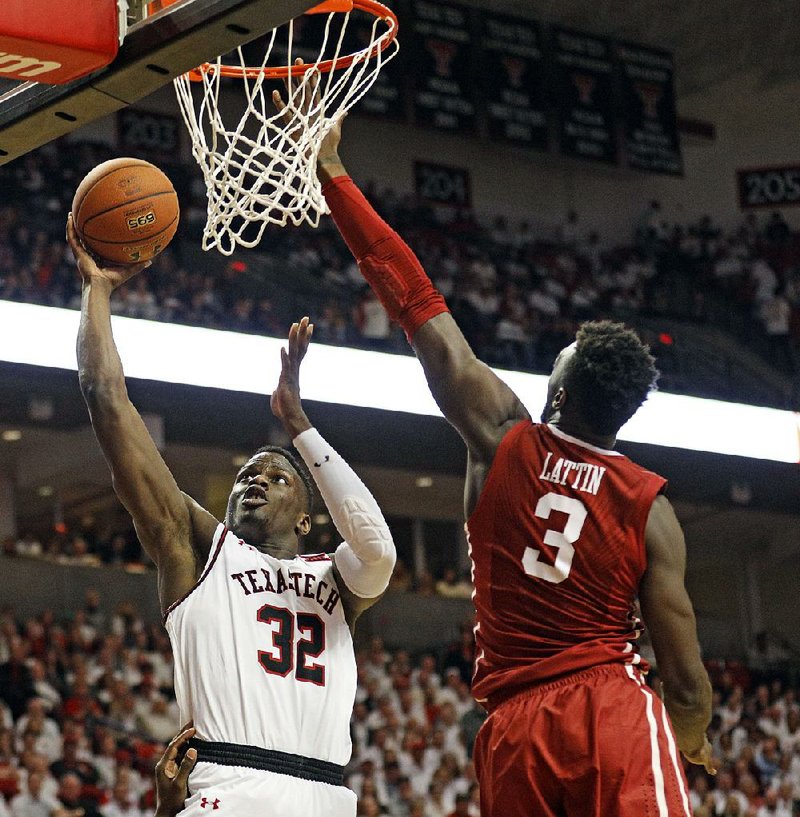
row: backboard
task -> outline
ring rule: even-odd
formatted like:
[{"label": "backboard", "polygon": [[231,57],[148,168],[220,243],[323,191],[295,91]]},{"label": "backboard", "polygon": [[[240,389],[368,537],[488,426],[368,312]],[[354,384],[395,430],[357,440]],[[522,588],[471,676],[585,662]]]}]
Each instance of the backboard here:
[{"label": "backboard", "polygon": [[182,0],[130,28],[117,58],[106,68],[67,85],[53,86],[29,82],[23,83],[1,82],[0,87],[0,166],[46,143],[143,98],[187,71],[258,37],[317,5],[320,0]]}]

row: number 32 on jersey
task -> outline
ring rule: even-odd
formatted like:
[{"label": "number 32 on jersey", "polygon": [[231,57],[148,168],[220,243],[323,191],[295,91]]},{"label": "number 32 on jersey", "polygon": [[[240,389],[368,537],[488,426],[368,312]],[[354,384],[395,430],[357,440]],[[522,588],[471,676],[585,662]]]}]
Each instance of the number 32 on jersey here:
[{"label": "number 32 on jersey", "polygon": [[541,552],[536,548],[527,547],[521,561],[526,574],[557,585],[567,578],[570,572],[575,551],[573,546],[580,536],[588,512],[584,503],[575,498],[550,492],[539,498],[534,514],[540,519],[549,520],[552,511],[560,512],[567,515],[567,521],[562,531],[547,529],[543,538],[544,544],[556,550],[557,554],[553,566],[540,561]]},{"label": "number 32 on jersey", "polygon": [[[321,686],[325,685],[326,665],[313,661],[323,655],[325,648],[325,625],[322,619],[316,614],[304,612],[295,613],[287,609],[264,604],[257,612],[257,620],[271,628],[273,642],[270,649],[259,651],[258,660],[264,670],[269,674],[285,677],[293,672],[296,680]],[[299,633],[300,637],[295,644],[295,629]]]}]

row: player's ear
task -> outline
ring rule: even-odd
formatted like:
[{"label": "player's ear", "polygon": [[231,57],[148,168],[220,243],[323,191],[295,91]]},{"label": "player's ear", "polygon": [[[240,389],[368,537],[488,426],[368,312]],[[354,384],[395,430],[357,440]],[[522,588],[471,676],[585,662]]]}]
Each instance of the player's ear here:
[{"label": "player's ear", "polygon": [[311,519],[309,513],[303,513],[295,527],[295,531],[298,536],[305,536],[311,531]]},{"label": "player's ear", "polygon": [[567,397],[567,393],[564,387],[560,387],[555,394],[551,403],[551,406],[553,410],[557,411],[562,409],[566,402]]}]

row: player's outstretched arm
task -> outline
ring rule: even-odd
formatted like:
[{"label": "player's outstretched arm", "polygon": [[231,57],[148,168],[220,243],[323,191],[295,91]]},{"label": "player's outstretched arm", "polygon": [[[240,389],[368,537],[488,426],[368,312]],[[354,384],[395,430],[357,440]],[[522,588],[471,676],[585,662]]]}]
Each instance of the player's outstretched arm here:
[{"label": "player's outstretched arm", "polygon": [[80,244],[70,215],[67,228],[67,237],[76,259],[83,282],[80,325],[77,346],[80,386],[88,407],[94,431],[111,470],[115,492],[132,517],[142,545],[158,567],[160,603],[164,611],[191,588],[210,548],[216,521],[180,491],[138,412],[129,400],[121,361],[112,335],[110,301],[112,291],[147,266],[143,264],[127,267],[99,266]]},{"label": "player's outstretched arm", "polygon": [[350,179],[338,153],[341,125],[340,121],[323,141],[318,160],[318,173],[327,202],[339,230],[357,261],[362,273],[391,317],[403,327],[421,362],[433,396],[445,416],[466,442],[472,455],[482,462],[490,462],[499,443],[509,426],[528,415],[522,403],[509,387],[475,356],[449,312],[442,296],[438,293],[415,255],[401,237],[382,220]]},{"label": "player's outstretched arm", "polygon": [[278,417],[310,471],[337,529],[345,541],[338,547],[334,557],[334,567],[348,623],[352,628],[359,615],[375,603],[387,588],[396,560],[396,551],[388,526],[376,501],[359,477],[311,424],[303,409],[300,397],[299,378],[300,365],[307,351],[313,331],[313,326],[306,317],[291,326],[287,350],[281,349],[282,370],[279,382],[271,398],[271,410]]},{"label": "player's outstretched arm", "polygon": [[686,551],[683,533],[670,503],[664,496],[659,496],[653,504],[646,527],[647,567],[640,588],[640,601],[645,622],[651,635],[659,673],[664,687],[664,702],[671,719],[679,748],[690,762],[704,766],[714,774],[711,747],[705,733],[711,718],[711,685],[701,660],[694,612],[684,584]]}]

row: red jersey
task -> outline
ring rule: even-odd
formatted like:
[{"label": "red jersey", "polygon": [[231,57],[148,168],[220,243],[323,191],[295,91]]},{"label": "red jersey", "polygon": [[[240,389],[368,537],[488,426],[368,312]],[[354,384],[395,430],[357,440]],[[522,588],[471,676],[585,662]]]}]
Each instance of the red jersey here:
[{"label": "red jersey", "polygon": [[525,420],[514,426],[501,441],[477,504],[466,525],[473,570],[474,598],[477,613],[476,656],[473,695],[480,701],[598,665],[616,662],[643,665],[634,645],[638,632],[632,610],[646,564],[645,529],[652,502],[667,484],[663,478],[639,466],[618,452],[605,450],[576,439],[551,426]]}]

